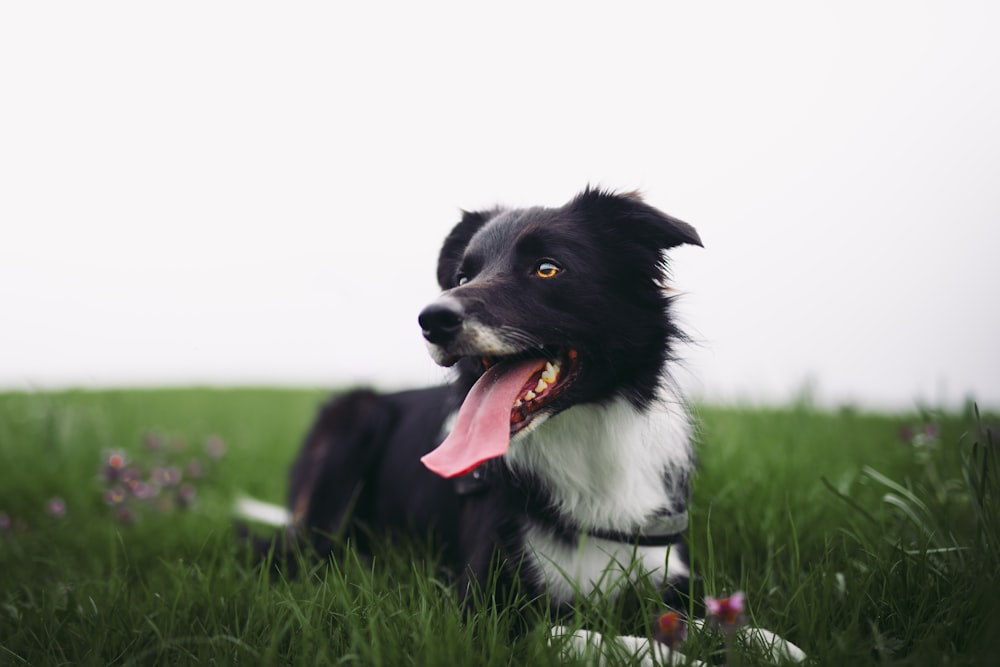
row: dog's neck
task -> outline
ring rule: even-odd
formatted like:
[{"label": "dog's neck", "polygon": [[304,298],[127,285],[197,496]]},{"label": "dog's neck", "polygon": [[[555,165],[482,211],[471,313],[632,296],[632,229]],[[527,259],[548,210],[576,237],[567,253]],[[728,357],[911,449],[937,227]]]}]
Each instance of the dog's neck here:
[{"label": "dog's neck", "polygon": [[622,397],[603,405],[578,405],[550,418],[514,442],[504,459],[514,476],[531,474],[544,486],[557,512],[579,526],[618,531],[642,528],[652,517],[668,511],[684,511],[673,503],[685,497],[686,473],[691,467],[691,423],[686,409],[674,392],[663,388],[658,399],[649,409],[639,410]]}]

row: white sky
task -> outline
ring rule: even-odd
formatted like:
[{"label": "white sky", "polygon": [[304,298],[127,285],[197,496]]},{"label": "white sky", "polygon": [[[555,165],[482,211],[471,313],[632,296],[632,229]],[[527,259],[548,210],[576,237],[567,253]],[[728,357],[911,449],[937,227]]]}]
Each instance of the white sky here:
[{"label": "white sky", "polygon": [[0,388],[208,383],[341,385],[369,381],[392,387],[435,382],[445,376],[426,356],[415,315],[436,294],[434,263],[440,242],[463,208],[564,203],[587,183],[645,192],[648,202],[695,225],[707,247],[678,249],[672,257],[681,319],[699,343],[686,349],[683,382],[693,394],[719,400],[783,401],[812,378],[822,400],[904,408],[922,402],[955,404],[971,392],[987,405],[1000,405],[1000,6],[989,2],[685,3],[275,3],[4,3],[0,8]]}]

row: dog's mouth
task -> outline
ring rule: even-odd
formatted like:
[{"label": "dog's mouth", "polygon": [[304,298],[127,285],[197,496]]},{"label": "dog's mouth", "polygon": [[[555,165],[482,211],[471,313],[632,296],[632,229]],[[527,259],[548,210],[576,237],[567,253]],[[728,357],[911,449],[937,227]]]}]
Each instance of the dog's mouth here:
[{"label": "dog's mouth", "polygon": [[466,473],[487,460],[501,456],[508,451],[512,436],[529,430],[541,416],[549,414],[558,408],[559,400],[578,372],[579,356],[575,350],[543,348],[541,356],[483,357],[482,362],[485,371],[469,392],[460,409],[454,427],[444,442],[420,460],[431,470],[447,479]]}]

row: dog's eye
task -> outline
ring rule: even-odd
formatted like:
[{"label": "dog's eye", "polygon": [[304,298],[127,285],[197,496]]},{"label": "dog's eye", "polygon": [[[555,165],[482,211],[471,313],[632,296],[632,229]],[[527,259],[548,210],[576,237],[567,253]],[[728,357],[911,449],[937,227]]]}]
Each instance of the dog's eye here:
[{"label": "dog's eye", "polygon": [[562,270],[555,264],[549,261],[541,261],[536,267],[535,272],[538,277],[543,278],[550,278],[555,276],[555,275]]},{"label": "dog's eye", "polygon": [[457,286],[461,286],[467,283],[469,280],[468,276],[464,274],[459,274],[456,279]]}]

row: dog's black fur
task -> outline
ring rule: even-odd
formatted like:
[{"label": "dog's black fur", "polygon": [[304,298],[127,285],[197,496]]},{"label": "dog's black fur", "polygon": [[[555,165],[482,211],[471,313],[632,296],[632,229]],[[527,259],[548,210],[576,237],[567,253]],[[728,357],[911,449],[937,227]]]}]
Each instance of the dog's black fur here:
[{"label": "dog's black fur", "polygon": [[[681,531],[648,540],[639,535],[644,518],[630,514],[632,503],[653,503],[657,513],[678,515],[686,510],[690,458],[687,437],[686,414],[672,393],[662,394],[674,344],[680,335],[670,316],[671,299],[664,285],[664,251],[679,244],[702,244],[693,228],[652,208],[634,194],[616,194],[589,188],[561,208],[499,209],[465,214],[443,243],[436,274],[443,294],[420,314],[419,321],[435,361],[458,369],[453,384],[386,395],[361,389],[335,398],[322,408],[292,469],[289,500],[293,518],[292,533],[326,551],[333,545],[329,536],[364,525],[352,534],[361,550],[370,549],[369,534],[433,534],[443,550],[445,564],[460,575],[463,594],[472,583],[484,583],[496,558],[504,563],[502,589],[519,577],[522,590],[541,595],[548,587],[539,562],[545,548],[575,548],[584,532],[612,544],[652,544],[664,549],[664,557],[686,559]],[[486,367],[534,357],[561,361],[566,371],[536,410],[526,410],[505,456],[487,461],[468,474],[449,480],[427,469],[420,458],[439,445],[453,415]],[[588,469],[588,457],[565,448],[577,443],[588,452],[610,447],[594,461],[617,460],[616,447],[634,469],[637,458],[624,448],[651,447],[656,482],[641,499],[611,495],[602,504],[619,504],[609,515],[633,518],[617,526],[605,518],[603,505],[587,510],[589,486],[619,488],[640,471]],[[652,442],[637,440],[647,420],[675,440],[676,457],[659,457]],[[577,419],[589,418],[599,427],[593,443],[581,443],[569,436]],[[662,579],[666,589],[686,587],[686,563]],[[556,608],[571,602],[563,589],[552,597]],[[530,527],[546,546],[535,545],[528,536]],[[669,407],[672,417],[658,416]]]}]

